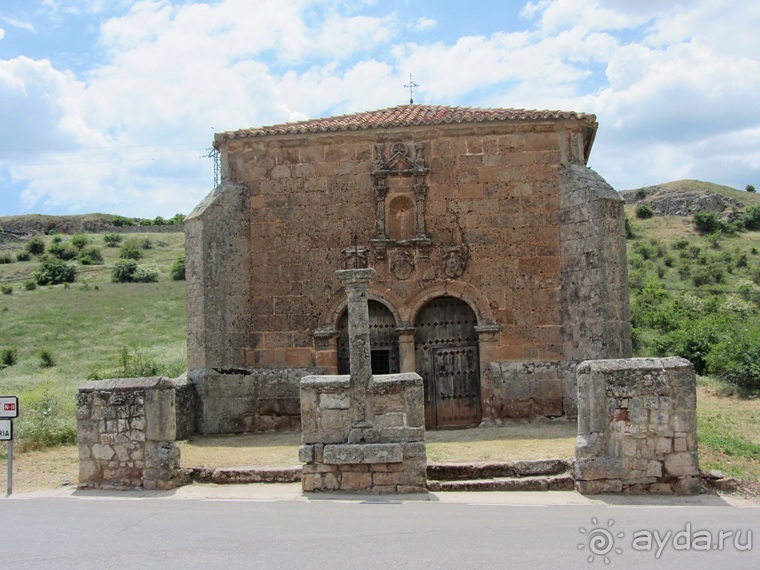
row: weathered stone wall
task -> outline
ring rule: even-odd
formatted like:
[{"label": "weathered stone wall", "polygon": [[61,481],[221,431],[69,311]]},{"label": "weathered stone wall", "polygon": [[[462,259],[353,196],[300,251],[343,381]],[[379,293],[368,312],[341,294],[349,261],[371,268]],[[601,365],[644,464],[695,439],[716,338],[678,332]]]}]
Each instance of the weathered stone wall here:
[{"label": "weathered stone wall", "polygon": [[548,417],[564,416],[574,419],[577,415],[576,362],[560,361],[539,361],[523,362],[491,362],[483,383],[484,421],[499,423],[500,419],[541,416]]},{"label": "weathered stone wall", "polygon": [[350,376],[312,376],[304,378],[301,383],[302,445],[299,450],[299,459],[304,462],[302,484],[304,491],[370,491],[376,493],[402,493],[425,492],[427,462],[424,438],[424,411],[422,378],[414,373],[374,376],[370,382],[367,397],[367,417],[372,428],[353,430]]},{"label": "weathered stone wall", "polygon": [[693,365],[685,359],[672,357],[587,361],[580,364],[578,370],[578,429],[575,470],[576,488],[583,493],[623,493],[693,494],[699,492],[696,418],[696,389]]},{"label": "weathered stone wall", "polygon": [[176,434],[175,390],[173,382],[166,378],[136,378],[92,382],[80,388],[77,398],[77,439],[80,459],[79,482],[81,487],[110,488],[143,487],[147,489],[169,489],[185,483],[179,468],[180,451],[174,442]]},{"label": "weathered stone wall", "polygon": [[304,376],[324,373],[324,369],[317,368],[280,370],[235,368],[230,369],[195,370],[189,373],[188,379],[197,392],[196,426],[197,432],[203,434],[248,432],[297,429],[300,423],[300,407],[299,382]]}]

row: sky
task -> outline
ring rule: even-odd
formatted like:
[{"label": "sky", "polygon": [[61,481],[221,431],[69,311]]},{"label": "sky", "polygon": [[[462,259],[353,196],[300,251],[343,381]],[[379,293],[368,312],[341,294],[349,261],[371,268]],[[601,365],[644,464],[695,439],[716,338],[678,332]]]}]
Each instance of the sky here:
[{"label": "sky", "polygon": [[597,114],[599,128],[588,165],[619,190],[690,178],[741,188],[760,181],[760,2],[741,0],[218,0],[0,0],[0,215],[106,213],[152,218],[190,212],[214,187],[213,159],[209,157],[214,133],[390,107],[409,103],[408,79],[413,73],[415,104],[565,110]]}]

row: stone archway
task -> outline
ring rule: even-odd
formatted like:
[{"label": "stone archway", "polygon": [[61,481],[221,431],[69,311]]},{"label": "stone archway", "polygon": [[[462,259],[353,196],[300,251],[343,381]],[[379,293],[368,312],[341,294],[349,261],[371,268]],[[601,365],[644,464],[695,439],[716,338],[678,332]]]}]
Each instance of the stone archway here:
[{"label": "stone archway", "polygon": [[[400,372],[399,359],[399,337],[396,327],[396,320],[393,313],[384,304],[374,300],[368,300],[372,374],[394,374]],[[348,328],[348,311],[345,309],[338,323],[338,344],[337,348],[338,374],[350,374],[350,358]]]},{"label": "stone archway", "polygon": [[415,319],[415,353],[416,371],[424,379],[425,395],[425,421],[427,429],[453,427],[468,427],[480,424],[482,417],[480,386],[480,370],[478,350],[477,317],[474,310],[464,301],[448,295],[429,300],[420,310]]}]

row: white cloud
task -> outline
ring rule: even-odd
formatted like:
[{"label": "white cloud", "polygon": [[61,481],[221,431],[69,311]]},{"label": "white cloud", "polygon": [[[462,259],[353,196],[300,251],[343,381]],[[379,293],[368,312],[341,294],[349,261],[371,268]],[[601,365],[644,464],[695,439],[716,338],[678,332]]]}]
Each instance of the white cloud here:
[{"label": "white cloud", "polygon": [[421,17],[411,26],[414,31],[424,31],[432,29],[437,26],[437,21],[431,18]]}]

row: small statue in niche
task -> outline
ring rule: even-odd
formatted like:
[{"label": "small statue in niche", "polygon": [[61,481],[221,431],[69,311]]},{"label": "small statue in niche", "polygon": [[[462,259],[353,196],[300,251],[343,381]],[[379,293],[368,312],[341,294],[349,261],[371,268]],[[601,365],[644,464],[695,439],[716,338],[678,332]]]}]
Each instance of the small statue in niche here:
[{"label": "small statue in niche", "polygon": [[464,272],[466,268],[468,259],[468,254],[466,246],[460,245],[445,248],[443,258],[443,269],[446,276],[452,279],[460,277]]},{"label": "small statue in niche", "polygon": [[415,268],[413,255],[408,250],[397,250],[392,252],[390,259],[390,267],[391,271],[396,278],[400,280],[404,280],[408,279]]}]

